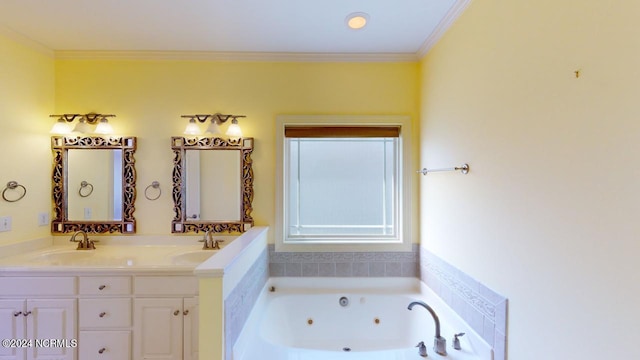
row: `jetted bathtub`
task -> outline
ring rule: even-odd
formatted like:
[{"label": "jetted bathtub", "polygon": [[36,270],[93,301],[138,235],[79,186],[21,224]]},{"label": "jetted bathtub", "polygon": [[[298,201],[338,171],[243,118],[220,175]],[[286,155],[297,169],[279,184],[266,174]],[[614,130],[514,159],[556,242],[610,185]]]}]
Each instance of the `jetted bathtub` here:
[{"label": "jetted bathtub", "polygon": [[[429,289],[417,279],[403,278],[270,278],[251,313],[233,349],[232,360],[398,360],[423,359],[415,346],[422,340],[426,345],[429,358],[436,359],[469,360],[492,360],[492,352],[488,345]],[[441,336],[447,340],[447,356],[438,355],[433,349],[434,345],[435,325],[433,318],[425,308],[416,305],[411,311],[407,307],[413,301],[423,301],[433,308],[439,317],[441,326]],[[461,350],[452,349],[454,334],[463,332],[464,336],[460,337]]]}]

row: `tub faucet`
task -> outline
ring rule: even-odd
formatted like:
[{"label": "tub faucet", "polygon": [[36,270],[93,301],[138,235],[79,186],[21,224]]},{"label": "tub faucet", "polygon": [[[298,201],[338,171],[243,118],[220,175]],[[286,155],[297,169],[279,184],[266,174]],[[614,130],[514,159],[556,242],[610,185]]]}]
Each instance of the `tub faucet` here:
[{"label": "tub faucet", "polygon": [[434,310],[430,306],[423,302],[419,301],[413,301],[408,306],[408,310],[412,310],[415,305],[419,305],[425,308],[430,313],[434,320],[435,324],[434,351],[438,354],[445,356],[447,355],[446,348],[446,339],[440,335],[440,322],[438,317]]},{"label": "tub faucet", "polygon": [[[95,242],[98,242],[98,240],[90,240],[86,232],[84,231],[76,231],[72,236],[70,240],[70,242],[77,242],[78,244],[76,250],[94,250],[95,248]],[[83,236],[82,240],[76,240],[76,238],[80,233]]]}]

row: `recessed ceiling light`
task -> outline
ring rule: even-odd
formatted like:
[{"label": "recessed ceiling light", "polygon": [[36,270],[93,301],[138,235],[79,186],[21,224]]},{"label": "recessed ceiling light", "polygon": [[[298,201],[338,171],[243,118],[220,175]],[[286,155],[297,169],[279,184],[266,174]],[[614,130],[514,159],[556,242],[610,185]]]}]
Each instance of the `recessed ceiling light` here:
[{"label": "recessed ceiling light", "polygon": [[369,17],[369,15],[365,13],[359,12],[355,12],[357,13],[352,13],[347,16],[346,19],[346,23],[349,28],[356,30],[364,28],[368,21]]}]

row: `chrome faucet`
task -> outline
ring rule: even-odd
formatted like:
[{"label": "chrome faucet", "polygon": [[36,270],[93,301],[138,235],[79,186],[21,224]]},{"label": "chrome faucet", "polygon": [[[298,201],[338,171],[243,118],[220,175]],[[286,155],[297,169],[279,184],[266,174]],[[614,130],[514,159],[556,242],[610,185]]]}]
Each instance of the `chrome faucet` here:
[{"label": "chrome faucet", "polygon": [[[76,250],[94,250],[95,248],[95,242],[98,242],[98,240],[90,240],[86,232],[84,231],[76,231],[72,236],[70,240],[70,242],[77,242],[78,244]],[[76,240],[76,238],[80,233],[83,237],[82,240]]]},{"label": "chrome faucet", "polygon": [[199,240],[199,242],[203,242],[204,243],[202,249],[205,250],[219,250],[220,248],[220,242],[224,242],[224,240],[214,240],[213,237],[213,233],[211,230],[207,230],[204,235],[203,239]]},{"label": "chrome faucet", "polygon": [[440,322],[438,317],[434,310],[430,306],[423,302],[419,301],[413,301],[408,306],[408,310],[412,310],[415,305],[419,305],[425,308],[430,313],[434,320],[435,324],[434,351],[438,354],[445,356],[447,355],[446,348],[446,339],[440,335]]}]

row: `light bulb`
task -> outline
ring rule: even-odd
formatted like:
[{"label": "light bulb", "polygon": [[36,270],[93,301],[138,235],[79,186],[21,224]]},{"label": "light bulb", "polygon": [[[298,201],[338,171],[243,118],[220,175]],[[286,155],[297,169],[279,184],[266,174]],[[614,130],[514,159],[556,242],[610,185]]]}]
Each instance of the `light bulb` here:
[{"label": "light bulb", "polygon": [[107,118],[103,117],[99,122],[94,132],[97,134],[101,134],[106,135],[111,134],[113,133],[113,129],[109,123],[108,122]]},{"label": "light bulb", "polygon": [[74,128],[72,131],[73,132],[82,133],[82,134],[90,132],[90,127],[86,122],[84,118],[81,118],[78,123]]},{"label": "light bulb", "polygon": [[190,118],[188,123],[184,131],[185,136],[186,135],[198,135],[200,134],[200,130],[196,122],[195,118]]},{"label": "light bulb", "polygon": [[71,128],[67,122],[62,118],[59,118],[54,124],[50,131],[51,134],[56,134],[65,135],[71,133]]},{"label": "light bulb", "polygon": [[232,138],[239,138],[243,135],[240,127],[238,123],[237,119],[232,119],[230,124],[227,130],[226,135]]},{"label": "light bulb", "polygon": [[369,18],[368,14],[360,12],[356,13],[353,13],[348,15],[346,19],[347,26],[353,30],[357,30],[361,29],[365,27],[367,23]]},{"label": "light bulb", "polygon": [[210,124],[206,131],[208,133],[215,135],[221,134],[220,126],[218,124],[215,119],[212,119]]}]

